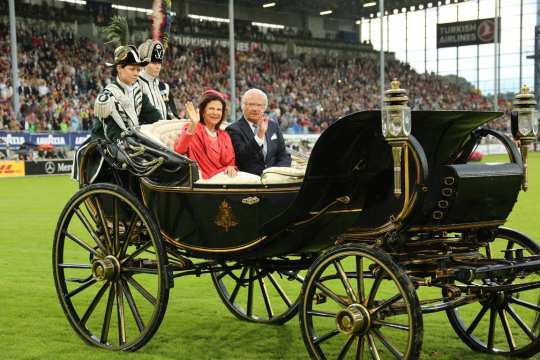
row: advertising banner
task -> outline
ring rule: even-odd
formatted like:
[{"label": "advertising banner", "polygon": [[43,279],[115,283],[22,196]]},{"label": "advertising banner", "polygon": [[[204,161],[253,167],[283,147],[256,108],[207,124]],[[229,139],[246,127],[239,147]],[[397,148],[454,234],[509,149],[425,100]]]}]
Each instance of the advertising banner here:
[{"label": "advertising banner", "polygon": [[65,133],[56,132],[44,133],[38,133],[16,132],[0,131],[0,149],[3,150],[8,146],[13,150],[19,150],[23,146],[29,147],[50,144],[59,147],[65,147],[71,149],[76,149],[89,137],[90,133],[85,131]]},{"label": "advertising banner", "polygon": [[[453,47],[471,45],[477,45],[493,43],[495,42],[495,18],[487,18],[485,19],[481,19],[468,21],[437,24],[437,48]],[[499,16],[498,21],[498,25],[499,43],[500,41],[500,37],[501,21]]]},{"label": "advertising banner", "polygon": [[24,161],[20,161],[16,160],[18,161],[0,161],[0,178],[5,177],[11,177],[24,176],[25,174],[25,166]]},{"label": "advertising banner", "polygon": [[46,175],[63,174],[67,174],[71,173],[73,162],[72,160],[40,160],[38,161],[25,161],[24,163],[25,171],[26,175]]}]

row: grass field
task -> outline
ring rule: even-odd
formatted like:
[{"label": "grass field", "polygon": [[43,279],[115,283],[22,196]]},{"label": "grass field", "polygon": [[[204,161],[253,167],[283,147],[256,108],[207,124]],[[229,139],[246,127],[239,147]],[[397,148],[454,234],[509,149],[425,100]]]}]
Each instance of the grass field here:
[{"label": "grass field", "polygon": [[[112,353],[87,346],[77,337],[69,325],[58,302],[53,281],[51,262],[51,250],[53,234],[59,214],[68,199],[76,190],[75,184],[66,177],[33,177],[35,178],[0,179],[0,359],[227,359],[307,359],[307,353],[302,341],[297,317],[282,326],[263,326],[238,321],[226,309],[217,296],[209,276],[182,278],[176,281],[171,293],[166,315],[158,332],[148,344],[136,353]],[[493,357],[475,353],[459,340],[450,326],[444,313],[424,315],[424,329],[423,358],[448,359],[493,359]],[[517,204],[509,219],[507,226],[517,229],[536,239],[540,239],[539,215],[540,211],[540,153],[532,153],[530,159],[530,190],[526,193],[521,193]],[[489,157],[489,161],[498,161],[499,157]]]}]

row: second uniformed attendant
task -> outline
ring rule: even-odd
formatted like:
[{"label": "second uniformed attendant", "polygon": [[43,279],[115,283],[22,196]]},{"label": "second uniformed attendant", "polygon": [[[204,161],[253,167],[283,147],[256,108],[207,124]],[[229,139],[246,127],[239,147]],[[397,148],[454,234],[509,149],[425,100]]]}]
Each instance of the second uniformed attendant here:
[{"label": "second uniformed attendant", "polygon": [[140,75],[141,84],[144,92],[152,103],[162,114],[162,119],[174,119],[178,118],[176,106],[170,94],[170,88],[168,84],[160,80],[159,76],[164,58],[165,48],[161,42],[154,40],[148,39],[139,46],[138,50],[142,59],[149,62],[144,68]]}]

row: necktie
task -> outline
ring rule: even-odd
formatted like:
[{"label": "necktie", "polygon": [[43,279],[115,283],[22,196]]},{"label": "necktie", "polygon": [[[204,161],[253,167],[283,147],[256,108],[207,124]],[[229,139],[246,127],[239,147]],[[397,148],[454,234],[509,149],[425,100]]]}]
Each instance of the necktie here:
[{"label": "necktie", "polygon": [[[267,150],[267,146],[266,139],[264,136],[262,148],[263,157],[266,158]],[[257,131],[258,127],[254,124],[251,125],[254,135],[257,136]]]}]

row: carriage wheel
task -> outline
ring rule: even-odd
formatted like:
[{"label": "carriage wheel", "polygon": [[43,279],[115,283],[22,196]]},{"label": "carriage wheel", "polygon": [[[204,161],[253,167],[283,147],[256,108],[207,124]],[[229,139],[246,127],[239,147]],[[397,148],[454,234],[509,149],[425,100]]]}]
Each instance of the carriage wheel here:
[{"label": "carriage wheel", "polygon": [[421,309],[413,284],[400,267],[383,251],[360,244],[346,244],[333,248],[319,257],[310,269],[303,286],[300,307],[300,324],[304,342],[312,358],[321,359],[418,359],[421,350],[423,331],[423,323]]},{"label": "carriage wheel", "polygon": [[75,194],[66,205],[59,219],[55,234],[53,249],[53,271],[58,296],[66,317],[77,334],[88,344],[112,350],[134,351],[144,345],[158,329],[164,315],[169,295],[167,267],[167,258],[162,245],[158,228],[148,210],[132,195],[118,186],[107,184],[97,184],[86,187]]},{"label": "carriage wheel", "polygon": [[[479,352],[519,357],[530,357],[540,351],[540,286],[538,285],[519,291],[502,291],[486,295],[479,302],[453,309],[447,310],[447,315],[452,326],[461,339],[472,349]],[[500,228],[494,241],[486,246],[481,252],[489,259],[505,259],[503,250],[518,249],[523,249],[524,257],[540,253],[540,247],[533,241],[524,235],[510,229]],[[495,278],[476,282],[486,286],[496,286],[502,284],[540,282],[540,274],[536,273],[525,278]]]},{"label": "carriage wheel", "polygon": [[278,325],[282,325],[295,316],[298,311],[298,299],[302,285],[305,271],[276,270],[276,268],[270,268],[260,264],[250,264],[230,261],[222,264],[222,269],[212,273],[212,280],[221,299],[226,306],[238,319],[251,322]]}]

